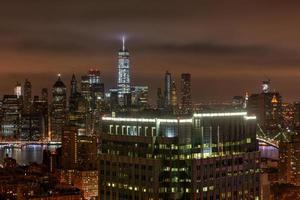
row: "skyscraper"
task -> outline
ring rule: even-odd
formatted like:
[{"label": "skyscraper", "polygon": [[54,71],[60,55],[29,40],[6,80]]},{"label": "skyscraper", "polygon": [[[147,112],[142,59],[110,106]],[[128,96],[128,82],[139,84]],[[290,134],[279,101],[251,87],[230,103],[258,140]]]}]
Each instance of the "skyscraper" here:
[{"label": "skyscraper", "polygon": [[48,103],[48,89],[46,88],[42,88],[41,95],[42,100]]},{"label": "skyscraper", "polygon": [[45,133],[44,137],[47,138],[49,138],[50,123],[49,116],[49,112],[48,95],[48,89],[46,88],[42,88],[41,95],[41,100],[43,103],[42,102],[44,109],[44,113],[45,119],[44,117],[45,123]]},{"label": "skyscraper", "polygon": [[259,94],[251,94],[248,100],[247,109],[248,110],[250,114],[255,114],[257,117],[257,121],[258,123],[265,132],[270,136],[274,137],[278,132],[279,131],[281,131],[282,122],[282,99],[281,95],[277,92],[270,92],[270,87],[269,85],[270,81],[263,81],[262,88],[262,92]]},{"label": "skyscraper", "polygon": [[88,74],[84,76],[82,76],[81,81],[81,92],[83,97],[85,98],[89,105],[88,106],[90,110],[92,110],[96,109],[97,105],[98,102],[103,101],[104,95],[104,85],[101,80],[101,75],[99,70],[95,69],[90,69]]},{"label": "skyscraper", "polygon": [[167,71],[166,70],[165,77],[165,81],[164,79],[165,83],[164,82],[165,86],[164,84],[165,88],[164,93],[165,95],[164,94],[165,99],[164,97],[165,103],[165,108],[169,108],[171,104],[171,94],[172,80],[171,73],[170,73]]},{"label": "skyscraper", "polygon": [[171,104],[173,112],[176,111],[178,105],[177,102],[177,90],[175,81],[172,81],[171,92]]},{"label": "skyscraper", "polygon": [[181,109],[183,113],[188,113],[192,111],[192,106],[191,89],[191,74],[186,73],[182,73],[184,74],[181,74]]},{"label": "skyscraper", "polygon": [[20,98],[16,95],[4,95],[3,98],[3,106],[2,104],[3,118],[1,123],[1,127],[2,139],[6,139],[10,140],[15,139],[19,139],[20,134],[21,130],[21,119],[22,103],[22,99]]},{"label": "skyscraper", "polygon": [[14,95],[15,95],[19,98],[22,94],[22,87],[20,83],[18,82],[17,82],[15,87],[14,88]]},{"label": "skyscraper", "polygon": [[119,50],[118,55],[118,70],[117,87],[119,91],[120,103],[122,106],[123,102],[124,94],[129,93],[130,93],[130,85],[131,87],[130,78],[130,71],[129,52],[125,47],[125,39],[123,36],[123,44],[122,49]]},{"label": "skyscraper", "polygon": [[143,108],[147,107],[148,105],[148,99],[149,87],[147,86],[133,86],[132,89],[132,104],[138,107]]},{"label": "skyscraper", "polygon": [[38,141],[49,135],[47,135],[48,131],[48,105],[45,101],[41,100],[38,96],[34,96],[30,107],[30,111],[27,113],[23,113],[22,118],[22,131],[19,139],[34,141]]},{"label": "skyscraper", "polygon": [[72,76],[72,78],[70,83],[71,87],[69,101],[69,110],[70,112],[74,112],[78,104],[79,92],[78,94],[77,87],[77,81],[74,73]]},{"label": "skyscraper", "polygon": [[72,75],[71,84],[71,95],[70,93],[71,97],[73,94],[73,96],[77,94],[77,81],[75,75],[75,74]]},{"label": "skyscraper", "polygon": [[24,107],[23,110],[24,108],[24,113],[27,114],[30,112],[30,108],[32,103],[32,87],[31,82],[26,79],[24,85],[24,98],[23,103]]},{"label": "skyscraper", "polygon": [[164,98],[162,93],[162,89],[161,88],[157,88],[157,109],[162,110],[164,107]]},{"label": "skyscraper", "polygon": [[58,79],[53,86],[52,93],[53,97],[52,98],[52,103],[51,122],[51,140],[54,141],[61,141],[61,139],[62,129],[65,123],[66,117],[66,87],[64,83],[62,81],[60,75],[58,75]]},{"label": "skyscraper", "polygon": [[81,93],[83,98],[84,98],[86,106],[86,130],[87,134],[93,134],[93,133],[98,126],[98,125],[100,114],[104,100],[104,85],[101,79],[101,74],[99,70],[97,69],[90,69],[88,74],[84,76],[82,76],[81,83]]}]

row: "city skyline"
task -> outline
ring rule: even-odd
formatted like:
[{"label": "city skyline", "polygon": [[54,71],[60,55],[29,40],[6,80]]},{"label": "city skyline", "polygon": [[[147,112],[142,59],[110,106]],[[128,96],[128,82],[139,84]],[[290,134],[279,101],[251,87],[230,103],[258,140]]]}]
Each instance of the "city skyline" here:
[{"label": "city skyline", "polygon": [[300,1],[291,0],[281,1],[202,0],[180,1],[176,0],[152,1],[129,0],[125,1],[43,1],[27,0],[16,3],[8,1],[1,3],[0,11],[0,199],[23,200],[56,200],[60,199],[87,200],[183,200],[191,199],[204,200],[246,199],[253,200],[280,200],[300,199],[300,71],[300,30],[298,22],[300,18]]},{"label": "city skyline", "polygon": [[131,58],[133,83],[143,85],[149,83],[152,95],[156,92],[155,88],[163,83],[162,75],[167,69],[176,76],[178,83],[180,74],[188,72],[193,75],[192,91],[199,90],[193,97],[196,102],[215,100],[215,99],[230,100],[233,95],[244,95],[246,91],[252,93],[260,91],[260,83],[267,75],[272,81],[272,88],[281,93],[285,101],[290,102],[300,100],[297,95],[300,91],[296,86],[300,81],[298,41],[299,31],[297,27],[298,3],[293,1],[283,4],[276,0],[271,3],[254,1],[243,3],[236,1],[231,1],[224,3],[215,1],[205,2],[195,2],[182,6],[176,2],[171,5],[167,3],[158,4],[154,2],[146,4],[135,1],[124,3],[102,3],[95,2],[85,3],[75,2],[71,5],[62,1],[58,8],[55,4],[41,3],[34,3],[30,1],[25,3],[13,4],[6,2],[1,6],[0,69],[1,83],[0,87],[1,95],[10,92],[16,81],[22,81],[27,78],[31,80],[34,94],[41,90],[36,86],[42,83],[49,89],[56,78],[56,73],[61,73],[64,80],[70,80],[73,71],[76,74],[83,74],[91,67],[98,68],[102,73],[108,89],[115,85],[116,79],[117,52],[120,48],[122,34],[128,37],[127,45],[131,54]]}]

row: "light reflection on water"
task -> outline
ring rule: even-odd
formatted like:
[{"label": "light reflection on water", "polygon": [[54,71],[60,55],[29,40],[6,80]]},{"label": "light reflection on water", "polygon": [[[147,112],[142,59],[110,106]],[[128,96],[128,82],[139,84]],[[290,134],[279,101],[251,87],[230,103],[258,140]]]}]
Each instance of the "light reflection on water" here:
[{"label": "light reflection on water", "polygon": [[[45,149],[54,150],[60,146],[58,145],[53,145],[49,146],[45,145],[28,145],[26,146],[21,148],[7,147],[0,146],[0,164],[2,164],[3,160],[6,156],[7,153],[7,155],[16,159],[17,163],[21,165],[28,164],[32,162],[42,163],[43,157],[43,150]],[[278,160],[279,154],[277,149],[271,146],[260,146],[259,149],[261,153],[261,157],[264,158],[269,158]]]},{"label": "light reflection on water", "polygon": [[43,157],[43,150],[45,149],[54,150],[60,146],[56,145],[50,145],[52,146],[44,145],[28,145],[26,146],[21,147],[23,148],[8,147],[0,146],[0,163],[2,164],[4,159],[6,156],[7,155],[12,158],[16,159],[17,163],[21,165],[30,164],[28,163],[33,162],[42,163]]}]

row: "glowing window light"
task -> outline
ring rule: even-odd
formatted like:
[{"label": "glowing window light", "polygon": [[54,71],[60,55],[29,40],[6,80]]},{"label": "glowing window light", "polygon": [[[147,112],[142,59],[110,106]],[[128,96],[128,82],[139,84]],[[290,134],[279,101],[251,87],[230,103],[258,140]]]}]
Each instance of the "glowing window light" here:
[{"label": "glowing window light", "polygon": [[102,120],[107,121],[117,121],[132,122],[155,122],[155,119],[139,118],[126,118],[110,117],[102,117]]},{"label": "glowing window light", "polygon": [[166,123],[176,123],[179,121],[176,119],[157,119],[157,120],[160,124],[161,122]]},{"label": "glowing window light", "polygon": [[102,120],[106,121],[110,121],[127,122],[153,122],[153,123],[157,121],[159,123],[192,123],[192,118],[188,119],[168,119],[150,118],[129,118],[111,117],[102,117]]},{"label": "glowing window light", "polygon": [[192,116],[197,117],[216,117],[231,116],[246,116],[247,114],[247,112],[228,112],[226,113],[196,113]]},{"label": "glowing window light", "polygon": [[193,121],[193,119],[191,118],[189,119],[179,119],[179,122],[182,123],[192,123]]},{"label": "glowing window light", "polygon": [[256,118],[256,116],[245,116],[243,117],[247,120],[255,120]]}]

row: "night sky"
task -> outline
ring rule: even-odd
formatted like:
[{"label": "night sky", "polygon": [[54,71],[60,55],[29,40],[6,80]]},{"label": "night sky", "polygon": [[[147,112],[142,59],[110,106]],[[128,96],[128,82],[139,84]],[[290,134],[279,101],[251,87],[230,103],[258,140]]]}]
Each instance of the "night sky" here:
[{"label": "night sky", "polygon": [[12,93],[16,81],[23,83],[26,77],[33,83],[34,94],[38,94],[42,87],[51,87],[56,78],[56,73],[61,73],[63,81],[68,85],[73,72],[79,77],[91,68],[98,68],[102,73],[106,88],[113,87],[116,81],[116,74],[117,52],[121,47],[121,35],[125,35],[127,39],[127,46],[131,54],[131,65],[133,85],[150,85],[151,94],[155,94],[156,88],[162,86],[164,73],[168,69],[176,78],[179,86],[180,73],[187,72],[192,73],[192,91],[194,102],[221,101],[230,101],[233,95],[243,95],[247,90],[249,93],[260,92],[261,81],[268,77],[272,80],[272,88],[282,93],[284,100],[290,102],[300,100],[300,1],[266,1],[258,0],[246,1],[242,0],[236,1],[209,0],[205,1],[143,1],[139,0],[91,1],[27,1],[2,1],[0,7],[0,94]]}]

